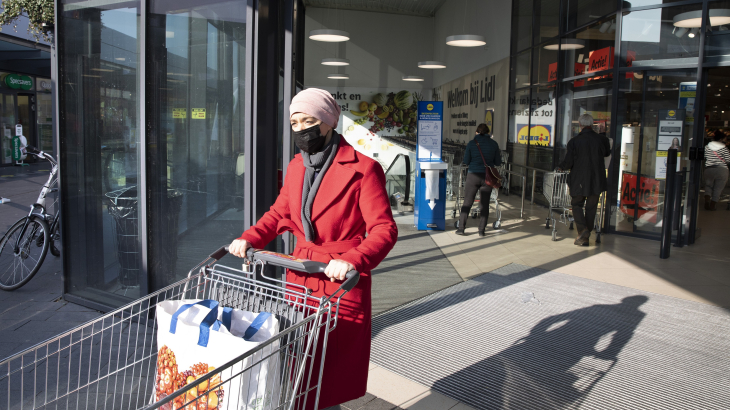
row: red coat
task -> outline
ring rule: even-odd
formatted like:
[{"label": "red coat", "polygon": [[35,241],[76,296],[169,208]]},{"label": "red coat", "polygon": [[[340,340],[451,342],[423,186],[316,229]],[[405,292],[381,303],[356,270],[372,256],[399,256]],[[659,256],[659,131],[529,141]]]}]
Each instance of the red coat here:
[{"label": "red coat", "polygon": [[[301,214],[303,181],[305,173],[301,155],[297,155],[289,164],[284,185],[274,205],[255,225],[241,236],[256,248],[262,248],[279,234],[291,230],[298,239],[292,256],[323,262],[338,259],[350,262],[361,275],[358,285],[342,298],[337,326],[329,335],[319,405],[320,409],[339,404],[363,396],[366,392],[370,352],[371,326],[371,272],[387,255],[397,241],[397,226],[393,219],[389,200],[385,188],[385,177],[382,167],[375,161],[359,153],[340,136],[334,134],[341,139],[336,157],[324,177],[313,203],[312,222],[317,238],[314,243],[307,243],[302,232]],[[332,282],[323,274],[310,275],[288,270],[287,281],[305,286],[313,291],[313,296],[332,295],[342,282]],[[313,373],[313,381],[318,369],[317,364]]]}]

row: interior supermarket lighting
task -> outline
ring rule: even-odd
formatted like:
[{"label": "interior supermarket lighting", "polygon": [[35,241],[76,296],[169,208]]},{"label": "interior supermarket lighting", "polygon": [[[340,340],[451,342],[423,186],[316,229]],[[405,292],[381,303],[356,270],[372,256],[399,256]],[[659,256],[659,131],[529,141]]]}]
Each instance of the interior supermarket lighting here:
[{"label": "interior supermarket lighting", "polygon": [[347,66],[350,64],[348,59],[336,58],[323,58],[321,62],[322,65],[331,66]]},{"label": "interior supermarket lighting", "polygon": [[310,31],[309,36],[310,39],[315,41],[330,42],[340,42],[347,41],[351,38],[348,32],[340,30],[324,29]]},{"label": "interior supermarket lighting", "polygon": [[423,62],[418,62],[418,66],[419,68],[430,69],[441,69],[446,68],[446,66],[443,62],[435,61],[421,61]]}]

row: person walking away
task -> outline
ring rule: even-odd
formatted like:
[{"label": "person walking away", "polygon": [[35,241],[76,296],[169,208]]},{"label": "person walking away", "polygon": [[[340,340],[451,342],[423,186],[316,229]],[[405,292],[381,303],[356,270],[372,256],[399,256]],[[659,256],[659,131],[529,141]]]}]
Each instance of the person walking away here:
[{"label": "person walking away", "polygon": [[568,182],[571,198],[571,204],[578,234],[574,244],[581,246],[588,246],[591,232],[593,228],[600,194],[607,189],[606,171],[604,159],[611,154],[610,141],[606,136],[602,136],[593,131],[592,126],[594,121],[592,115],[584,114],[579,117],[579,124],[582,130],[579,134],[568,142],[566,155],[558,170],[570,171]]},{"label": "person walking away", "polygon": [[[312,260],[329,264],[324,273],[310,274],[288,270],[285,277],[288,283],[303,286],[312,291],[315,298],[331,295],[338,290],[348,270],[360,271],[359,283],[341,298],[337,326],[328,337],[319,402],[320,409],[340,404],[364,396],[366,392],[371,345],[371,272],[388,254],[396,242],[398,233],[385,187],[385,176],[380,163],[357,152],[336,130],[341,109],[328,91],[310,87],[298,93],[290,103],[292,138],[301,152],[289,163],[284,184],[274,205],[248,230],[230,244],[229,253],[244,258],[247,247],[263,248],[280,234],[289,231],[297,237],[297,243],[292,255],[296,258]],[[314,410],[314,394],[309,394],[304,408],[297,406],[297,410]],[[317,383],[320,368],[318,364],[307,379]],[[314,357],[320,359],[323,349],[320,342]]]},{"label": "person walking away", "polygon": [[728,137],[718,129],[713,136],[713,141],[709,142],[705,147],[705,168],[704,172],[705,192],[704,198],[705,200],[704,209],[712,211],[716,211],[716,205],[727,182],[729,173],[728,164],[730,161],[730,151],[726,145]]},{"label": "person walking away", "polygon": [[468,217],[478,191],[480,192],[480,219],[478,231],[479,236],[485,236],[485,230],[487,225],[489,210],[489,205],[492,189],[485,181],[486,171],[486,166],[496,167],[501,165],[500,149],[497,142],[492,139],[489,128],[486,124],[480,124],[477,128],[475,138],[467,144],[464,155],[463,164],[469,166],[464,188],[465,189],[464,200],[460,212],[459,225],[455,233],[459,235],[464,235]]}]

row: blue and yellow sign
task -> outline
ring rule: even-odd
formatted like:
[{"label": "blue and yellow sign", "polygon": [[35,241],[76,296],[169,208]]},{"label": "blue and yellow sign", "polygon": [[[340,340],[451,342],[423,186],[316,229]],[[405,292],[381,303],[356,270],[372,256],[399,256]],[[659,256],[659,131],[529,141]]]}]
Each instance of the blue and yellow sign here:
[{"label": "blue and yellow sign", "polygon": [[517,135],[517,143],[522,144],[527,144],[530,140],[530,145],[545,146],[552,146],[552,125],[533,125],[530,129],[528,138],[528,125],[518,125],[519,131]]},{"label": "blue and yellow sign", "polygon": [[417,115],[417,161],[427,161],[436,162],[441,161],[442,157],[443,123],[443,102],[431,102],[419,101]]}]

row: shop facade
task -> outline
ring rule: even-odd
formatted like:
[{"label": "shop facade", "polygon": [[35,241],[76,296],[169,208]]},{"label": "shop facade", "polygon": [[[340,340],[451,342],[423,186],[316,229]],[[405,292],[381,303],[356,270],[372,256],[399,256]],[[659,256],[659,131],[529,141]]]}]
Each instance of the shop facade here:
[{"label": "shop facade", "polygon": [[[291,156],[284,101],[291,98],[298,72],[291,62],[296,20],[296,1],[169,1],[165,0],[93,1],[64,0],[57,3],[56,47],[58,55],[58,136],[60,157],[65,298],[106,311],[186,277],[189,270],[215,250],[236,238],[274,203],[281,182],[284,159]],[[285,251],[281,239],[271,246]]]},{"label": "shop facade", "polygon": [[[609,189],[604,227],[608,232],[659,239],[663,216],[667,149],[679,148],[677,175],[683,180],[681,218],[683,236],[679,242],[691,245],[701,233],[697,223],[697,206],[700,197],[702,160],[706,131],[727,128],[727,122],[712,101],[728,91],[713,86],[708,79],[713,69],[728,65],[729,43],[730,3],[721,1],[696,1],[664,2],[652,0],[629,1],[514,0],[512,17],[509,128],[508,148],[515,163],[546,171],[556,168],[564,155],[568,140],[579,133],[578,117],[586,112],[594,117],[594,131],[610,137],[614,152],[608,164]],[[677,127],[659,127],[660,122]],[[540,191],[540,177],[536,189]]]},{"label": "shop facade", "polygon": [[[217,247],[227,244],[266,212],[275,200],[288,163],[295,152],[290,136],[288,102],[301,88],[316,87],[330,91],[344,109],[339,129],[357,149],[381,161],[384,168],[409,169],[396,161],[409,155],[414,135],[403,113],[389,125],[359,116],[361,104],[399,95],[445,101],[445,146],[461,147],[472,138],[478,123],[492,121],[494,137],[507,152],[514,171],[536,172],[535,199],[540,203],[543,171],[554,170],[564,155],[567,142],[578,133],[577,118],[588,112],[595,118],[594,129],[612,139],[613,155],[608,164],[610,186],[604,230],[657,239],[662,215],[667,139],[658,132],[658,117],[668,111],[682,112],[684,121],[669,143],[677,139],[682,187],[682,221],[685,242],[692,243],[698,234],[696,205],[700,194],[701,151],[706,124],[726,125],[723,114],[706,111],[708,72],[729,65],[725,14],[730,4],[713,1],[685,1],[662,4],[651,0],[619,2],[552,0],[514,0],[511,4],[449,0],[397,7],[379,3],[356,5],[320,0],[190,0],[182,3],[165,0],[94,1],[64,0],[57,3],[57,107],[63,219],[72,229],[63,229],[65,294],[69,300],[106,310],[175,282]],[[485,37],[490,47],[454,47],[444,44],[445,37],[465,32]],[[320,29],[348,30],[351,40],[341,43],[314,42],[307,34]],[[282,252],[292,248],[291,238],[283,236],[270,246]],[[446,68],[420,68],[423,60],[439,60]],[[520,178],[513,178],[513,190],[522,190]],[[327,65],[334,60],[348,62],[343,67]]]}]

